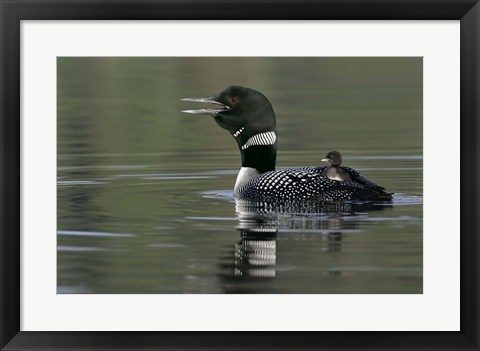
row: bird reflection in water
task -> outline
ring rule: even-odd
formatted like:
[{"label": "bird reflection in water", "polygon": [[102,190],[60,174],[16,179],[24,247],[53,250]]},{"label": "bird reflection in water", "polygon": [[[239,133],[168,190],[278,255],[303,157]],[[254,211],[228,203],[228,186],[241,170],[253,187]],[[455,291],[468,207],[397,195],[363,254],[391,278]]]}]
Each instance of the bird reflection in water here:
[{"label": "bird reflection in water", "polygon": [[[235,200],[236,213],[239,220],[237,229],[240,233],[240,241],[234,245],[234,264],[223,264],[223,273],[221,277],[224,282],[224,290],[228,293],[276,293],[273,284],[267,284],[278,276],[277,265],[281,259],[277,244],[278,233],[293,231],[293,232],[322,233],[325,242],[324,252],[337,253],[341,251],[347,232],[358,229],[359,222],[350,218],[370,212],[383,210],[390,207],[380,203],[346,203],[336,202],[314,203],[294,203],[258,202]],[[329,275],[342,275],[340,270],[328,270]],[[245,284],[255,279],[258,284]],[[348,216],[349,220],[345,220]]]}]

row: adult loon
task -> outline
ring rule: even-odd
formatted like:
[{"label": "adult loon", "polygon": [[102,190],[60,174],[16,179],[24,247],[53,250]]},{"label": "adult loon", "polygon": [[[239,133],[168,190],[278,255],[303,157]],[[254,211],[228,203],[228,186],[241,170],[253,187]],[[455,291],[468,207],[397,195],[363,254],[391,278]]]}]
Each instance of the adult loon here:
[{"label": "adult loon", "polygon": [[190,114],[211,115],[219,126],[229,131],[237,143],[241,154],[241,167],[234,188],[234,194],[237,199],[260,201],[337,201],[350,200],[373,201],[390,201],[393,196],[378,188],[372,188],[365,184],[351,180],[341,182],[332,180],[321,174],[323,167],[308,167],[293,169],[283,169],[275,170],[276,162],[277,141],[276,120],[274,111],[270,102],[263,94],[255,90],[239,86],[230,86],[215,96],[198,98],[184,98],[183,101],[197,102],[214,104],[216,108],[209,108],[181,111]]}]

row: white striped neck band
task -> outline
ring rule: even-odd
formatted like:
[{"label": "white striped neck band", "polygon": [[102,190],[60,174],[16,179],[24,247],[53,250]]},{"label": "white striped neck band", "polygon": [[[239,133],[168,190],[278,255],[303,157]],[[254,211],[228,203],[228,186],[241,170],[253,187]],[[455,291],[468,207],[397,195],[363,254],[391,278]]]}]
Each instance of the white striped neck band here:
[{"label": "white striped neck band", "polygon": [[276,136],[275,132],[270,131],[272,132],[266,132],[254,135],[255,136],[250,137],[247,141],[241,148],[243,150],[255,145],[271,145],[275,143],[276,141]]}]

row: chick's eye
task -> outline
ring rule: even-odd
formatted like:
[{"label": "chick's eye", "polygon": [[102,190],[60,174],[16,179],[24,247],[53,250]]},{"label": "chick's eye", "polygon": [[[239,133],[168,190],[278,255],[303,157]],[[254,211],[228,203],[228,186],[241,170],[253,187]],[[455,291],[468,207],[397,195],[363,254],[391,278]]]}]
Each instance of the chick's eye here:
[{"label": "chick's eye", "polygon": [[231,98],[231,102],[234,103],[235,103],[239,102],[239,98],[235,96]]}]

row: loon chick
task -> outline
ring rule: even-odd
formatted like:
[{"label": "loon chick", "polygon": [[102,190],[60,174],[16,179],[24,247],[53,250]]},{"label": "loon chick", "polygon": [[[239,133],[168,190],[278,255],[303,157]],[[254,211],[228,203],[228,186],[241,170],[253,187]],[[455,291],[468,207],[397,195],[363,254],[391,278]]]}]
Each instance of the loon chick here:
[{"label": "loon chick", "polygon": [[352,181],[360,184],[370,189],[380,192],[384,192],[385,188],[379,186],[373,182],[362,176],[361,176],[359,172],[352,168],[342,165],[343,159],[341,153],[337,151],[331,151],[320,161],[326,162],[330,165],[326,167],[317,167],[315,171],[326,176],[331,179],[335,180],[346,181]]},{"label": "loon chick", "polygon": [[234,189],[234,194],[237,199],[242,199],[258,201],[270,200],[291,201],[336,201],[351,200],[374,201],[390,201],[393,197],[384,191],[370,188],[358,182],[350,181],[339,182],[330,179],[321,174],[313,167],[275,170],[276,163],[277,137],[275,113],[269,100],[261,93],[255,90],[239,86],[229,86],[217,95],[210,97],[181,99],[186,101],[216,104],[215,108],[207,108],[195,110],[185,110],[181,112],[199,115],[211,115],[219,126],[228,131],[236,141],[241,154],[241,166]]},{"label": "loon chick", "polygon": [[321,161],[329,163],[328,165],[321,173],[330,179],[340,181],[347,181],[352,180],[348,172],[341,168],[342,164],[342,155],[337,151],[330,151]]}]

